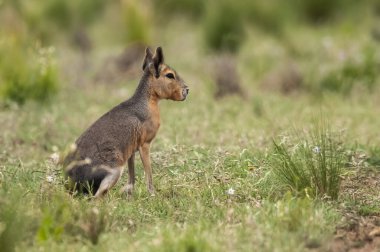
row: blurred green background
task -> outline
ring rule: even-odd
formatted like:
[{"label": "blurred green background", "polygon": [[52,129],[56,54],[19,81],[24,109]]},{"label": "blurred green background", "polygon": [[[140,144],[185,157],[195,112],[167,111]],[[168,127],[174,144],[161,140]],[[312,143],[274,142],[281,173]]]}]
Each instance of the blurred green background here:
[{"label": "blurred green background", "polygon": [[[0,251],[288,251],[347,251],[351,248],[372,246],[378,237],[368,238],[372,227],[379,227],[380,206],[379,201],[380,129],[380,2],[373,0],[266,0],[208,0],[0,0]],[[166,62],[176,70],[190,88],[190,94],[184,102],[164,101],[160,103],[162,126],[152,146],[153,181],[158,194],[153,198],[146,192],[142,165],[137,157],[135,198],[128,200],[118,192],[126,180],[126,173],[102,201],[90,201],[85,197],[73,197],[65,191],[61,167],[54,162],[87,127],[104,113],[132,95],[142,74],[141,67],[146,46],[162,46]],[[342,240],[347,241],[342,249],[333,246],[338,231]],[[362,233],[351,235],[355,226]]]},{"label": "blurred green background", "polygon": [[[127,78],[127,71],[133,69],[133,64],[142,61],[144,46],[163,46],[165,50],[185,55],[186,63],[185,74],[192,75],[195,68],[202,72],[197,75],[209,75],[211,87],[217,97],[233,94],[250,93],[259,86],[286,93],[303,90],[318,96],[325,92],[337,92],[347,96],[356,86],[371,91],[378,82],[380,27],[380,4],[373,0],[358,1],[348,0],[329,1],[325,0],[257,1],[239,0],[235,1],[165,0],[160,1],[148,0],[139,1],[65,0],[2,0],[0,4],[0,81],[1,98],[21,104],[28,100],[45,102],[65,86],[78,84],[78,79],[91,85],[100,80],[104,82],[120,82]],[[135,79],[139,74],[134,70],[131,76]]]}]

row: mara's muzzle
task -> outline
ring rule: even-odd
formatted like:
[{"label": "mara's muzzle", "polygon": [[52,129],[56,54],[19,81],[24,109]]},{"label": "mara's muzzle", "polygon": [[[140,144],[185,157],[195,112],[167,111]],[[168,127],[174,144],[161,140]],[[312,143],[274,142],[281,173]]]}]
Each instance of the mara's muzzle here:
[{"label": "mara's muzzle", "polygon": [[185,100],[189,93],[189,89],[186,85],[182,90],[183,101],[184,100]]}]

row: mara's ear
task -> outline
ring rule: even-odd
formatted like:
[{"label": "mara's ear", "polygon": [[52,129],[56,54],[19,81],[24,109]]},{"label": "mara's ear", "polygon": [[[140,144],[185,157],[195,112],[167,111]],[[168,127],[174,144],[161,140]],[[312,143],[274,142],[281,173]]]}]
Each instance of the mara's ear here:
[{"label": "mara's ear", "polygon": [[145,58],[144,59],[142,68],[144,72],[145,68],[150,64],[148,63],[151,63],[153,59],[153,55],[150,48],[148,47],[147,47],[145,52],[146,52]]},{"label": "mara's ear", "polygon": [[164,62],[164,58],[162,49],[161,47],[157,47],[155,54],[153,58],[153,62],[156,74],[156,78],[160,77],[159,76],[159,66]]}]

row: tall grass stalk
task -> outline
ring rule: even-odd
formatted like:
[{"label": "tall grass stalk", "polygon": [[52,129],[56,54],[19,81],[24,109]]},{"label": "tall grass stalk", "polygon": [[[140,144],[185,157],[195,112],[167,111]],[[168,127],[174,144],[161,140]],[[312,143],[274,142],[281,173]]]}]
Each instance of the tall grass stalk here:
[{"label": "tall grass stalk", "polygon": [[269,161],[275,175],[282,184],[286,187],[297,193],[304,194],[307,196],[324,198],[337,199],[339,195],[342,169],[344,164],[344,153],[338,136],[333,133],[323,125],[317,125],[311,132],[295,135],[296,142],[290,144],[273,141],[274,150],[273,151],[273,158]]}]

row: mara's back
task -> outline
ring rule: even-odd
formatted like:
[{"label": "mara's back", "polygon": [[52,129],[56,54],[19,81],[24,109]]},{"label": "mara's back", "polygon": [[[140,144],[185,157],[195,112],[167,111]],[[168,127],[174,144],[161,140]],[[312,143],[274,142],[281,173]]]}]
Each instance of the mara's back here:
[{"label": "mara's back", "polygon": [[146,106],[143,102],[139,102],[133,99],[131,99],[118,105],[102,116],[89,127],[75,142],[75,147],[71,153],[66,158],[64,162],[64,166],[71,166],[70,169],[86,164],[91,162],[91,166],[98,166],[102,165],[106,166],[121,165],[129,158],[132,153],[136,151],[141,132],[140,131],[141,126],[147,118],[147,110]]}]

